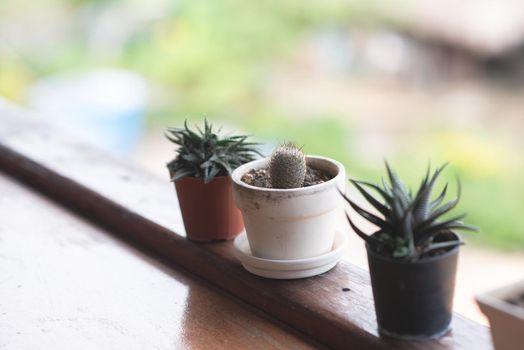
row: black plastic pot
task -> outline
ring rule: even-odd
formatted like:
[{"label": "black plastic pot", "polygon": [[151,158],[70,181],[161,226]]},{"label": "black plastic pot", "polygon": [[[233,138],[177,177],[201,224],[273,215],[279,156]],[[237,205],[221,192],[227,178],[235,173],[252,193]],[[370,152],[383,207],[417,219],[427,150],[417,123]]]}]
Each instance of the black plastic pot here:
[{"label": "black plastic pot", "polygon": [[367,245],[368,259],[378,325],[381,334],[397,338],[415,340],[435,339],[445,335],[449,330],[452,317],[452,306],[459,247],[454,248],[444,254],[420,260],[412,263],[402,262],[373,253]]}]

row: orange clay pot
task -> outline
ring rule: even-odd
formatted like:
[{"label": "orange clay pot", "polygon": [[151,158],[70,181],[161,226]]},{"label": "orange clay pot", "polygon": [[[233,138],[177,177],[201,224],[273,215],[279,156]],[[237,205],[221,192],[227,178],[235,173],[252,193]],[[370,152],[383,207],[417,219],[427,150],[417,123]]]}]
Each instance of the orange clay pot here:
[{"label": "orange clay pot", "polygon": [[187,238],[194,241],[207,242],[222,240],[231,240],[244,230],[244,226],[241,214],[239,210],[235,205],[233,197],[231,180],[230,176],[220,176],[214,178],[210,183],[206,184],[201,178],[191,177],[185,177],[175,181],[175,186],[186,231]]}]

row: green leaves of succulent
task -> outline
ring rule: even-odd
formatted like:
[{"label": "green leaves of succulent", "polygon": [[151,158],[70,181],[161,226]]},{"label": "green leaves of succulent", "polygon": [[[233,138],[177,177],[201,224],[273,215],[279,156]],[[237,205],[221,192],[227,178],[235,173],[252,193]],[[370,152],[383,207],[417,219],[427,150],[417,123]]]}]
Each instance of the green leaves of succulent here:
[{"label": "green leaves of succulent", "polygon": [[460,199],[461,191],[460,183],[458,182],[458,194],[456,198],[446,203],[442,204],[447,193],[448,187],[447,183],[436,198],[432,200],[432,195],[435,183],[447,164],[440,167],[430,176],[430,167],[414,195],[402,182],[386,161],[389,184],[382,180],[382,186],[367,182],[355,180],[350,180],[370,205],[376,209],[378,216],[362,208],[344,194],[345,199],[356,212],[365,219],[378,227],[378,231],[371,235],[366,234],[357,227],[347,214],[347,218],[355,233],[365,240],[375,252],[397,259],[409,261],[414,261],[439,250],[446,250],[464,243],[459,240],[441,240],[442,234],[449,234],[456,230],[476,230],[478,228],[465,224],[461,221],[465,215],[456,216],[449,219],[443,219],[442,217],[456,207]]},{"label": "green leaves of succulent", "polygon": [[186,119],[183,128],[168,128],[165,135],[169,140],[178,146],[176,158],[166,165],[173,175],[172,182],[187,176],[199,177],[203,179],[205,183],[209,183],[215,176],[223,176],[228,175],[237,167],[245,163],[255,159],[257,155],[262,156],[257,147],[259,143],[249,142],[246,141],[249,136],[243,135],[238,135],[221,137],[213,131],[212,124],[205,120],[203,130],[197,126],[195,131],[188,128]]}]

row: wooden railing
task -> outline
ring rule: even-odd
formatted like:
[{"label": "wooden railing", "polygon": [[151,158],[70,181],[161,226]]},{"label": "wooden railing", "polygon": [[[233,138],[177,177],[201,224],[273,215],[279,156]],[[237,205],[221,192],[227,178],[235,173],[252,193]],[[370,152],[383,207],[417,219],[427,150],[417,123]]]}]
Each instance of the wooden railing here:
[{"label": "wooden railing", "polygon": [[24,111],[0,101],[0,169],[51,197],[64,206],[107,228],[117,236],[156,258],[164,260],[175,269],[184,269],[222,289],[232,297],[237,298],[329,347],[343,349],[492,349],[489,329],[459,315],[454,315],[451,332],[439,341],[419,342],[400,341],[378,336],[369,278],[366,272],[348,263],[342,262],[334,269],[322,275],[301,280],[281,281],[260,278],[246,272],[233,255],[231,242],[199,244],[186,240],[183,234],[183,226],[174,189],[168,179],[157,178],[134,166],[85,146],[29,116]]}]

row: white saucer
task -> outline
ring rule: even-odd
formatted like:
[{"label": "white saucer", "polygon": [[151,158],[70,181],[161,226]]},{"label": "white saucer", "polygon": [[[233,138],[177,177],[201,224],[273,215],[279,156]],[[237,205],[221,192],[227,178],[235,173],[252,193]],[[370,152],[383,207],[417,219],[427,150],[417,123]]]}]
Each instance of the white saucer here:
[{"label": "white saucer", "polygon": [[276,260],[259,258],[252,255],[246,233],[240,234],[234,241],[234,253],[246,270],[256,275],[263,277],[277,279],[296,279],[314,276],[330,270],[337,264],[348,245],[348,239],[345,233],[337,231],[334,243],[332,250],[324,254],[310,258],[293,260]]}]

